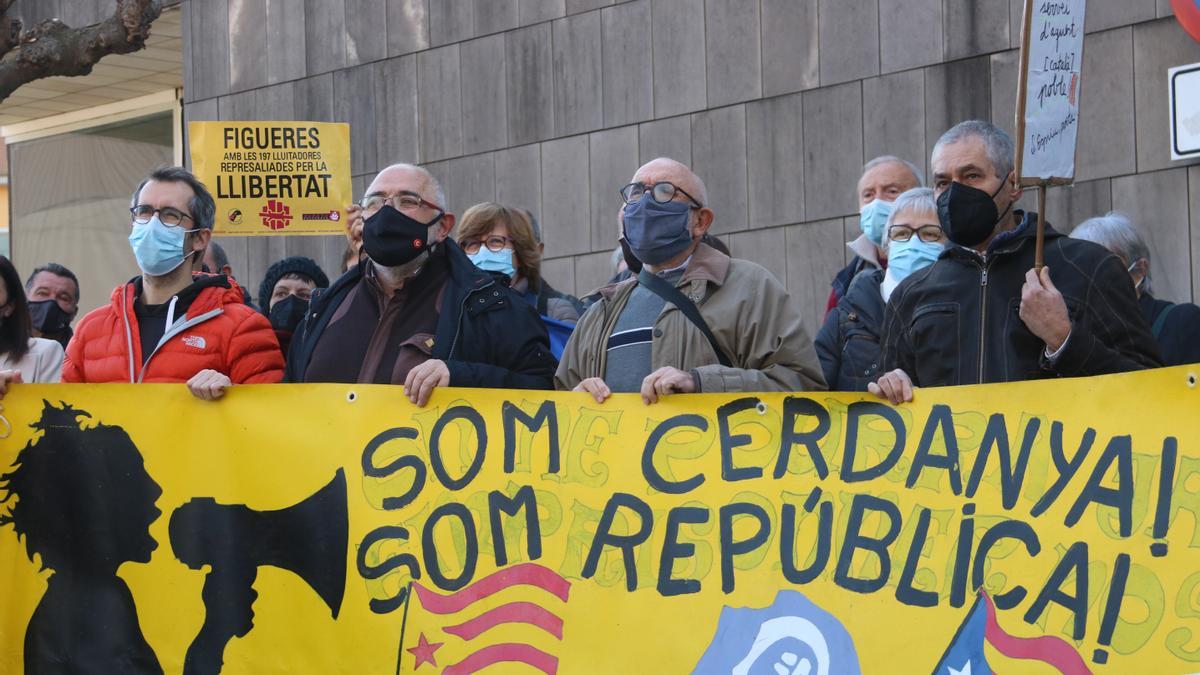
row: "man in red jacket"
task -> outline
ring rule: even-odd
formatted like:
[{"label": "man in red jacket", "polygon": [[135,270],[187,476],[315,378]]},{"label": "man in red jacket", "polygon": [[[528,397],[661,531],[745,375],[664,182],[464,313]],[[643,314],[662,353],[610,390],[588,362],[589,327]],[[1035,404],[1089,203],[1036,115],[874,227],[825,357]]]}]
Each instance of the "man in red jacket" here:
[{"label": "man in red jacket", "polygon": [[202,257],[213,233],[215,205],[210,193],[194,175],[179,166],[155,170],[134,192],[130,244],[143,274],[113,291],[111,304],[92,311],[80,321],[66,351],[62,381],[86,383],[117,382],[186,382],[194,395],[205,400],[219,398],[230,384],[279,382],[285,364],[268,319],[244,304],[242,290],[226,275],[192,274],[192,258]]}]

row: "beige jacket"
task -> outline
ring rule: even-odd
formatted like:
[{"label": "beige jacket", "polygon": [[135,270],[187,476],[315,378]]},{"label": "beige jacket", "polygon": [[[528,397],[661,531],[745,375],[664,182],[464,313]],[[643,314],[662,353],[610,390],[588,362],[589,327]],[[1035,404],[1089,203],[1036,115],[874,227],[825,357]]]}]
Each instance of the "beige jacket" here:
[{"label": "beige jacket", "polygon": [[[703,334],[676,308],[668,303],[654,324],[651,352],[651,371],[667,366],[697,373],[703,393],[825,390],[826,386],[812,342],[803,325],[800,309],[781,283],[771,273],[755,263],[726,256],[703,243],[696,250],[677,287],[693,301],[735,367],[723,367]],[[603,377],[606,367],[608,339],[636,284],[636,277],[600,289],[601,299],[588,309],[575,328],[560,361],[555,380],[556,388],[568,391],[588,377]]]}]

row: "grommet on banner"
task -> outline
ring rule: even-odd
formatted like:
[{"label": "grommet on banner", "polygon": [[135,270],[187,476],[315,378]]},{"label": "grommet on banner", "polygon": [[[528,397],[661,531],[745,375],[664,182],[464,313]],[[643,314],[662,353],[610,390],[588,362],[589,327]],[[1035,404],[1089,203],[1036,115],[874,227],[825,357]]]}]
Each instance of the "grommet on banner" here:
[{"label": "grommet on banner", "polygon": [[1189,373],[1187,377],[1187,383],[1189,388],[1195,388],[1197,384],[1197,375],[1194,373]]},{"label": "grommet on banner", "polygon": [[357,395],[355,391],[351,390],[346,394],[346,399],[348,403],[354,403],[357,399]]},{"label": "grommet on banner", "polygon": [[766,404],[760,400],[756,405],[756,409],[759,415],[765,415],[768,409]]}]

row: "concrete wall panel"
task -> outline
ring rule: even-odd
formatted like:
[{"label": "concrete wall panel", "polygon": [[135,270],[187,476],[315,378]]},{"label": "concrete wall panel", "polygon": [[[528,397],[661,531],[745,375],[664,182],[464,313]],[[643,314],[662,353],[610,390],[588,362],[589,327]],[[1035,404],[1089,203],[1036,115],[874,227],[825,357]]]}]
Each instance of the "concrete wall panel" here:
[{"label": "concrete wall panel", "polygon": [[[817,330],[832,276],[848,257],[844,242],[858,232],[854,189],[864,160],[884,153],[905,156],[927,172],[932,144],[951,124],[980,117],[1013,132],[1022,0],[383,0],[196,0],[182,3],[185,119],[293,119],[350,122],[354,194],[358,197],[380,167],[400,160],[424,163],[443,181],[455,211],[487,198],[531,209],[545,225],[547,278],[561,290],[586,292],[610,277],[619,188],[644,161],[667,155],[690,165],[707,183],[718,232],[743,256],[752,257],[783,278]],[[1169,161],[1166,69],[1200,60],[1200,47],[1172,19],[1169,0],[1091,0],[1088,13],[1076,186],[1050,190],[1046,216],[1061,231],[1112,208],[1128,211],[1152,239],[1159,294],[1175,301],[1198,296],[1200,277],[1192,272],[1200,247],[1200,163]],[[291,253],[310,255],[333,268],[345,246],[343,237],[224,240],[240,276],[251,287],[272,259]],[[58,14],[77,23],[110,11],[102,0],[20,3],[25,14]],[[1033,209],[1037,193],[1029,189],[1019,206]]]}]

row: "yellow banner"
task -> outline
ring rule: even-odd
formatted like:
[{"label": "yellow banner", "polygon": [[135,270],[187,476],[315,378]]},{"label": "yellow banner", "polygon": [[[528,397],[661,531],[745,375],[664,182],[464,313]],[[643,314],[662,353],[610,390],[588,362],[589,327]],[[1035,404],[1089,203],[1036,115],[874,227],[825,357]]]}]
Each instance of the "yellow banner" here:
[{"label": "yellow banner", "polygon": [[2,403],[10,432],[0,446],[0,672],[60,672],[82,662],[96,672],[230,673],[311,672],[782,673],[786,675],[862,673],[1200,672],[1200,423],[1195,366],[1100,378],[918,391],[915,403],[895,408],[852,394],[674,396],[647,408],[634,396],[617,396],[600,406],[583,394],[439,389],[426,409],[412,408],[395,386],[242,385],[214,404],[193,399],[182,385],[15,385]]},{"label": "yellow banner", "polygon": [[342,209],[352,200],[349,125],[342,123],[272,121],[268,122],[223,121],[219,122],[190,122],[188,128],[192,170],[210,190],[216,202],[216,236],[309,235],[341,234],[344,228]]}]

